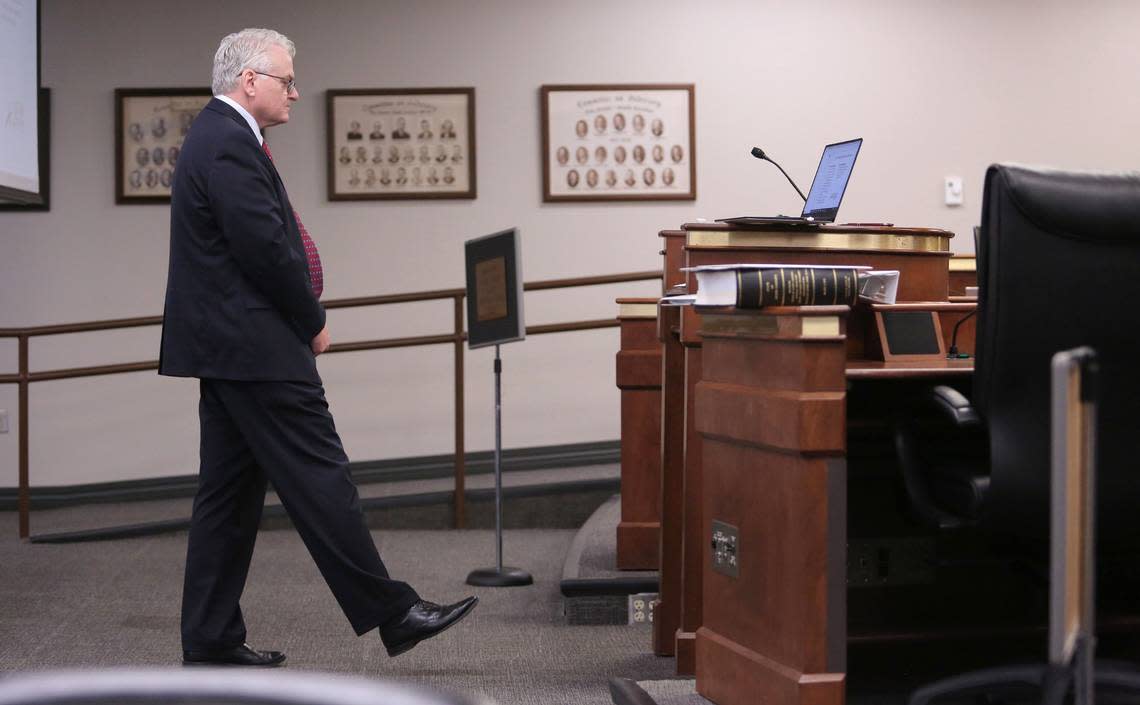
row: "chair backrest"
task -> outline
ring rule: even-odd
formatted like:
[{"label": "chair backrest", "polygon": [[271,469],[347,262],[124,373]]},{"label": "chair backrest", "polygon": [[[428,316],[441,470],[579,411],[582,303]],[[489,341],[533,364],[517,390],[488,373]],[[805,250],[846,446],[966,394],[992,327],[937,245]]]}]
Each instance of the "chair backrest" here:
[{"label": "chair backrest", "polygon": [[1055,352],[1083,345],[1094,347],[1100,357],[1102,373],[1097,431],[1098,440],[1097,535],[1102,546],[1139,532],[1140,526],[1140,173],[1116,174],[1073,173],[994,164],[987,172],[983,198],[982,229],[978,244],[979,305],[973,401],[987,423],[990,435],[991,479],[981,522],[1008,533],[1047,540],[1050,502],[1050,359]]}]

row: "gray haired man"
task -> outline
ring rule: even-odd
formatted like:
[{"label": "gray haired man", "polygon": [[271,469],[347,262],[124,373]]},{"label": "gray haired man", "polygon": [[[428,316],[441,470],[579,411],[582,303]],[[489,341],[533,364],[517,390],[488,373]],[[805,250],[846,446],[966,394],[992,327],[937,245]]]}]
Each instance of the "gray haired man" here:
[{"label": "gray haired man", "polygon": [[262,129],[289,121],[291,105],[299,98],[293,66],[294,44],[273,29],[247,29],[223,38],[214,59],[213,90],[215,95],[190,126],[176,166],[172,192],[170,257],[159,374],[200,379],[200,472],[188,542],[181,627],[184,663],[271,666],[284,662],[284,653],[249,648],[240,605],[267,488],[270,481],[356,634],[378,630],[389,654],[394,656],[439,633],[467,615],[476,604],[474,596],[446,607],[423,601],[412,587],[389,576],[368,530],[316,366],[316,356],[329,349],[330,339],[319,297],[323,284],[316,248],[292,206],[264,141]]}]

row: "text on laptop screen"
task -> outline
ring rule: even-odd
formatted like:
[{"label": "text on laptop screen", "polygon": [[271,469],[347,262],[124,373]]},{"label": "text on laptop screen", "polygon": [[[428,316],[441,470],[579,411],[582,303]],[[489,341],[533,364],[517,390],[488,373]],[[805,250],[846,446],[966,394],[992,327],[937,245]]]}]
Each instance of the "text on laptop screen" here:
[{"label": "text on laptop screen", "polygon": [[835,219],[857,156],[862,143],[862,138],[828,145],[824,151],[807,198],[803,212],[803,217],[812,217],[815,221],[831,222]]}]

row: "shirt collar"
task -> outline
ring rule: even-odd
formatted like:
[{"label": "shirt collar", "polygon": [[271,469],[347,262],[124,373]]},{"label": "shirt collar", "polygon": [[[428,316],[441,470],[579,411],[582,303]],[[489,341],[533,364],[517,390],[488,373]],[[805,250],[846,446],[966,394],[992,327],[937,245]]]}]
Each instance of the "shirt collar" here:
[{"label": "shirt collar", "polygon": [[224,102],[234,108],[246,121],[255,135],[260,145],[264,143],[264,139],[255,119],[248,111],[233,99],[225,95],[216,95],[215,98]]}]

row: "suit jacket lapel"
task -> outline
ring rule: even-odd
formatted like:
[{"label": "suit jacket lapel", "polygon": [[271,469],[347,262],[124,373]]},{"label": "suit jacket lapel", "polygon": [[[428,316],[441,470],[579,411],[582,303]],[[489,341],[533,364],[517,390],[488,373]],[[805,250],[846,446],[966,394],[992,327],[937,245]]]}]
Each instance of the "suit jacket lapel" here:
[{"label": "suit jacket lapel", "polygon": [[[222,114],[232,120],[243,128],[256,142],[258,137],[251,132],[250,126],[246,119],[227,103],[216,98],[212,98],[207,105],[206,108]],[[272,160],[266,155],[259,142],[258,146],[259,158],[264,164],[268,165],[282,191],[285,192],[284,183]]]}]

